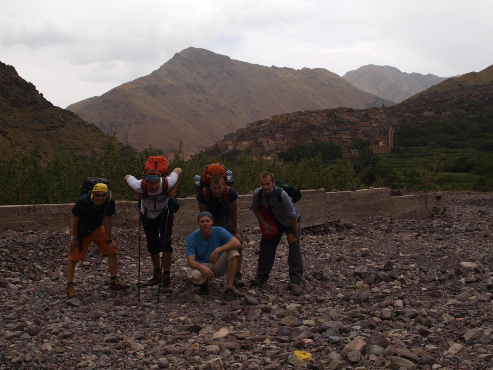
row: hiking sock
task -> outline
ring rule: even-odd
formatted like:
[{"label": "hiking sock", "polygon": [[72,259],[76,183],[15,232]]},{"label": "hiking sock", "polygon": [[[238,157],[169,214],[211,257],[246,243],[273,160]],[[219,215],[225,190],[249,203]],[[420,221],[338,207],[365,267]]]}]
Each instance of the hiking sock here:
[{"label": "hiking sock", "polygon": [[71,285],[73,286],[75,284],[72,282],[67,282],[67,287]]},{"label": "hiking sock", "polygon": [[112,278],[111,276],[111,281],[115,281],[113,280],[117,279],[117,276],[113,276]]},{"label": "hiking sock", "polygon": [[161,268],[155,268],[154,271],[156,273],[161,273]]}]

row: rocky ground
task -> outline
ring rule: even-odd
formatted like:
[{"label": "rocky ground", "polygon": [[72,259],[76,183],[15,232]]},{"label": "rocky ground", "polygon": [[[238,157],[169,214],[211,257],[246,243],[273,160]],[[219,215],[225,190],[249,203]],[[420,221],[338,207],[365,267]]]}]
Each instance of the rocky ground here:
[{"label": "rocky ground", "polygon": [[[113,239],[117,241],[120,251],[119,264],[121,278],[134,286],[123,295],[110,292],[106,261],[92,247],[86,262],[79,265],[76,274],[77,299],[67,300],[65,296],[65,270],[69,229],[46,233],[26,232],[7,232],[0,235],[0,368],[45,369],[105,368],[118,369],[276,369],[299,368],[332,369],[493,369],[493,258],[489,226],[493,221],[493,194],[446,193],[446,211],[444,215],[427,220],[394,220],[378,217],[354,225],[330,224],[303,230],[302,240],[305,268],[305,278],[302,290],[288,291],[286,243],[280,244],[277,260],[268,283],[260,288],[245,287],[237,290],[238,298],[230,304],[222,301],[225,279],[221,278],[211,284],[212,295],[201,298],[191,283],[185,257],[184,237],[174,237],[175,256],[172,281],[175,291],[170,295],[162,295],[157,303],[157,287],[140,290],[140,304],[136,287],[138,264],[138,230],[115,230]],[[247,243],[243,268],[245,282],[255,275],[259,230],[247,230],[244,234]],[[149,277],[150,263],[142,243],[142,279]],[[312,354],[309,364],[294,356],[296,350]]]}]

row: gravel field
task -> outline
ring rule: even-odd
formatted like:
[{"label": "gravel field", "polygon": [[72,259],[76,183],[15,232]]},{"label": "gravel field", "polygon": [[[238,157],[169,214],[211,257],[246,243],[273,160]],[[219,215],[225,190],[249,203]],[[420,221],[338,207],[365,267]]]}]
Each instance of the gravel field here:
[{"label": "gravel field", "polygon": [[[91,247],[86,261],[77,266],[75,281],[77,298],[67,300],[65,269],[70,230],[66,229],[53,232],[6,232],[0,235],[0,369],[293,369],[493,369],[493,257],[491,228],[493,221],[493,193],[445,193],[446,214],[426,220],[398,220],[376,217],[357,224],[334,223],[303,229],[302,244],[305,270],[303,287],[288,291],[287,248],[285,237],[278,248],[278,255],[268,283],[260,288],[247,287],[236,289],[236,301],[225,303],[222,298],[226,277],[211,282],[211,295],[202,297],[191,283],[185,255],[185,237],[174,237],[174,260],[172,268],[173,293],[159,296],[157,287],[141,289],[138,303],[138,229],[114,229],[113,237],[119,248],[119,274],[122,280],[133,285],[127,292],[110,292],[107,259],[101,257],[95,246]],[[244,282],[248,283],[255,275],[259,230],[244,230],[245,245],[243,267]],[[141,253],[142,281],[150,277],[151,265],[142,237]],[[308,352],[312,357],[308,363],[295,356],[295,351]]]}]

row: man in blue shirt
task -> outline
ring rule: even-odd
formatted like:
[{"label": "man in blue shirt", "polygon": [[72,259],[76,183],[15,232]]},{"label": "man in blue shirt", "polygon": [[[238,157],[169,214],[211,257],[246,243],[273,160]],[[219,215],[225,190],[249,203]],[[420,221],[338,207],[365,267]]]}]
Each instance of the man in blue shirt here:
[{"label": "man in blue shirt", "polygon": [[205,211],[198,214],[198,221],[199,229],[191,233],[187,239],[187,263],[192,269],[192,279],[195,284],[200,284],[200,290],[199,294],[204,295],[209,294],[208,281],[227,274],[227,285],[223,300],[230,301],[234,299],[234,293],[232,289],[238,261],[238,253],[237,249],[241,247],[240,242],[223,228],[213,226],[214,218],[210,212]]},{"label": "man in blue shirt", "polygon": [[274,175],[269,172],[265,172],[260,175],[260,187],[254,191],[252,198],[252,203],[250,208],[254,213],[259,222],[261,223],[267,235],[274,233],[273,227],[265,220],[259,208],[261,203],[274,216],[278,232],[277,236],[267,239],[262,237],[260,243],[260,250],[256,278],[251,280],[252,286],[259,286],[264,284],[268,280],[270,272],[274,264],[277,247],[284,232],[287,236],[287,240],[289,247],[289,252],[288,261],[290,282],[287,289],[291,289],[296,285],[301,285],[303,276],[303,261],[300,246],[300,242],[299,237],[301,233],[301,229],[300,222],[301,218],[299,209],[284,190],[280,191],[280,196],[278,199],[278,189],[275,185]]}]

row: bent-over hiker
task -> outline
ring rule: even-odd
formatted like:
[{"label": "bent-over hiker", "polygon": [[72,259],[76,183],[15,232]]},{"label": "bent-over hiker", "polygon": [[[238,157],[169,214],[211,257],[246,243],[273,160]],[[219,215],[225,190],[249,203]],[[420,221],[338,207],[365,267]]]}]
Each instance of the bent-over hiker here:
[{"label": "bent-over hiker", "polygon": [[[99,183],[93,186],[92,192],[79,197],[76,202],[72,210],[72,225],[71,238],[67,267],[67,297],[74,297],[76,293],[73,282],[74,278],[76,263],[79,261],[84,261],[91,241],[95,243],[103,257],[108,257],[108,261],[111,280],[110,287],[111,290],[119,290],[126,289],[129,287],[117,278],[117,247],[115,243],[112,239],[112,217],[115,212],[115,199],[109,195],[107,184]],[[79,229],[84,229],[90,234],[83,236]]]},{"label": "bent-over hiker", "polygon": [[[196,198],[198,202],[200,212],[208,211],[214,216],[214,226],[224,228],[242,244],[243,240],[238,227],[238,193],[230,186],[227,190],[224,182],[224,178],[220,175],[213,175],[209,185],[199,192]],[[234,281],[234,286],[239,287],[246,286],[242,279],[241,268],[243,256],[243,246],[237,249],[239,255]]]},{"label": "bent-over hiker", "polygon": [[288,285],[288,289],[292,289],[295,285],[301,285],[303,276],[303,263],[299,238],[301,233],[300,218],[300,210],[291,200],[286,192],[275,186],[274,175],[269,172],[263,172],[259,178],[261,187],[255,190],[252,197],[252,203],[250,208],[268,235],[274,232],[273,228],[264,218],[259,208],[261,203],[273,216],[277,227],[278,233],[274,238],[266,239],[263,235],[260,242],[260,250],[256,278],[250,281],[253,286],[259,286],[265,283],[268,279],[275,260],[276,251],[283,234],[287,234],[287,241],[289,245],[289,254],[288,258],[289,274],[290,281]]},{"label": "bent-over hiker", "polygon": [[231,301],[235,298],[232,288],[236,270],[238,257],[238,249],[241,245],[239,241],[223,228],[213,226],[214,220],[213,215],[209,212],[205,211],[198,214],[198,221],[199,229],[191,233],[187,238],[186,249],[188,266],[192,268],[192,279],[195,284],[200,284],[200,289],[199,294],[204,295],[209,294],[208,281],[223,276],[226,272],[227,278],[227,285],[224,294],[224,300]]},{"label": "bent-over hiker", "polygon": [[[151,171],[148,172],[143,180],[137,180],[133,175],[125,175],[125,181],[132,191],[135,197],[140,200],[140,206],[141,218],[147,242],[147,249],[150,255],[154,270],[151,278],[144,283],[147,286],[152,286],[158,284],[162,281],[163,292],[168,292],[172,290],[171,286],[170,275],[172,256],[173,251],[172,242],[173,213],[169,209],[168,204],[169,198],[175,197],[177,189],[181,179],[182,173],[181,168],[175,168],[167,177],[163,177],[159,174]],[[161,269],[160,252],[163,252],[163,272]],[[144,192],[142,185],[145,182],[147,196],[143,196]],[[163,183],[167,182],[167,187],[163,190]]]}]

